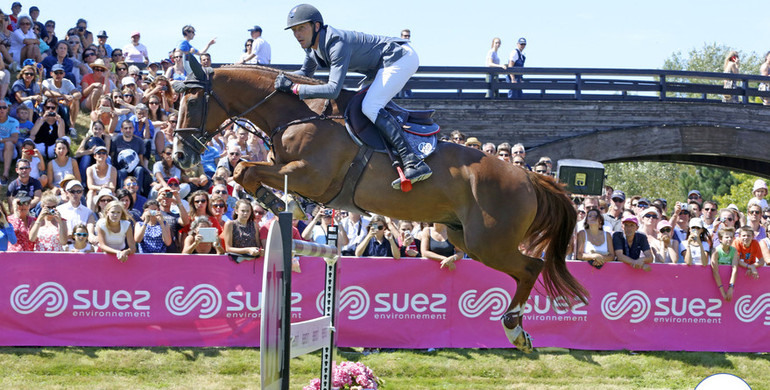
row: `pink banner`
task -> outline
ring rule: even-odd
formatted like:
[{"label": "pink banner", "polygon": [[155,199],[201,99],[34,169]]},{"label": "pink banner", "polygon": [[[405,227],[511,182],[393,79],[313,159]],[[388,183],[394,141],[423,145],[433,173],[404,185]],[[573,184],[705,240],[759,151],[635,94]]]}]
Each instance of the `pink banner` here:
[{"label": "pink banner", "polygon": [[[112,256],[100,254],[81,255],[54,253],[16,254],[0,253],[0,345],[155,346],[258,346],[259,334],[259,307],[262,261],[237,264],[221,256],[135,255],[122,265]],[[570,270],[591,292],[590,304],[563,310],[551,300],[534,291],[526,306],[525,327],[533,336],[534,346],[608,350],[618,349],[759,352],[770,352],[770,340],[763,333],[770,324],[770,271],[762,267],[759,280],[749,279],[740,268],[733,301],[723,302],[715,286],[710,268],[679,265],[653,265],[651,273],[634,270],[624,264],[612,263],[598,270],[583,262],[568,263]],[[455,271],[441,270],[435,261],[411,259],[340,258],[338,346],[409,348],[450,347],[510,347],[499,320],[513,295],[515,284],[512,278],[468,259],[459,262]],[[319,258],[302,258],[302,273],[293,275],[293,322],[319,317],[325,263]],[[724,281],[729,280],[730,268],[722,266],[720,272]]]}]

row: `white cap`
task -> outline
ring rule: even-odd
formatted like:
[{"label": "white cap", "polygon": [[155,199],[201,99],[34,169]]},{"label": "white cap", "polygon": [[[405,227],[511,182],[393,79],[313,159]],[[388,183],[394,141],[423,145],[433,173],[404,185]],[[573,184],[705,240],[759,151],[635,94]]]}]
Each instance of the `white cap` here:
[{"label": "white cap", "polygon": [[703,229],[703,224],[701,219],[699,218],[692,218],[689,223],[689,228],[696,227]]},{"label": "white cap", "polygon": [[759,189],[764,189],[767,191],[768,188],[766,183],[765,181],[761,179],[757,179],[754,183],[752,192],[753,192]]}]

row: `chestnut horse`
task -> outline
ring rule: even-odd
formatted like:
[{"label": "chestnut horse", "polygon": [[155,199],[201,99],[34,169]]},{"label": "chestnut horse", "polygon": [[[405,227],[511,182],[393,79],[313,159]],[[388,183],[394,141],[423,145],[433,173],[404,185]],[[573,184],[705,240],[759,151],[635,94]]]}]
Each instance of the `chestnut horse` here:
[{"label": "chestnut horse", "polygon": [[[543,284],[549,296],[563,296],[569,303],[586,300],[587,292],[567,270],[565,259],[569,241],[576,223],[576,213],[570,200],[562,187],[551,178],[525,170],[475,149],[452,143],[439,142],[436,151],[425,160],[433,170],[432,178],[416,184],[410,192],[395,191],[390,184],[396,174],[387,155],[375,152],[364,170],[353,196],[346,201],[368,211],[400,219],[442,223],[448,226],[449,240],[471,257],[492,268],[512,276],[517,282],[515,293],[502,322],[509,340],[524,352],[531,352],[531,338],[522,326],[524,306],[539,275],[543,270]],[[336,100],[300,100],[294,95],[275,91],[273,85],[279,71],[271,68],[249,65],[230,65],[206,72],[192,59],[193,74],[185,83],[180,109],[179,124],[175,145],[175,157],[180,165],[188,167],[198,163],[206,141],[221,129],[220,125],[228,119],[246,118],[264,131],[273,143],[269,162],[242,162],[235,168],[234,179],[253,195],[264,184],[274,188],[283,188],[286,174],[290,191],[322,204],[330,202],[339,193],[348,170],[360,147],[349,136],[340,115],[353,93],[347,90]],[[288,74],[291,80],[298,83],[319,83],[313,79]]]}]

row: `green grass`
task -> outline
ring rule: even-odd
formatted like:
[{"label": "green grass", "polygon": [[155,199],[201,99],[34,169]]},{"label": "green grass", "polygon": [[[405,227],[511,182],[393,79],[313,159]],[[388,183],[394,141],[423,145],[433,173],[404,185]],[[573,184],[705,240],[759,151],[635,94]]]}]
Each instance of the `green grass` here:
[{"label": "green grass", "polygon": [[[704,377],[722,372],[735,374],[745,379],[753,389],[770,389],[770,354],[744,354],[665,352],[634,353],[626,351],[605,352],[587,351],[541,352],[525,355],[513,349],[445,349],[434,352],[407,350],[363,356],[359,353],[340,353],[337,360],[362,361],[385,381],[383,389],[671,389],[693,389]],[[259,349],[233,348],[0,348],[0,389],[253,389],[259,387]],[[299,389],[320,373],[320,353],[315,353],[292,360],[292,389]]]}]

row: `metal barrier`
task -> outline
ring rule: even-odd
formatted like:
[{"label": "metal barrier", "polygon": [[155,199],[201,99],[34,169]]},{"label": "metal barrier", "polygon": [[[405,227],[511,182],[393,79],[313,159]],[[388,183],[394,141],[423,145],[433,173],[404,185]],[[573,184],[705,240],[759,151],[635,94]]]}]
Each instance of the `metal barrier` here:
[{"label": "metal barrier", "polygon": [[[336,284],[336,263],[338,256],[336,227],[329,227],[327,241],[332,245],[325,245],[292,239],[292,213],[284,212],[271,225],[267,239],[263,278],[260,348],[261,389],[289,390],[290,359],[322,348],[321,389],[331,389],[335,340],[334,336],[335,328],[337,291]],[[291,265],[293,254],[299,255],[323,257],[326,261],[326,266],[323,316],[291,325]]]}]

